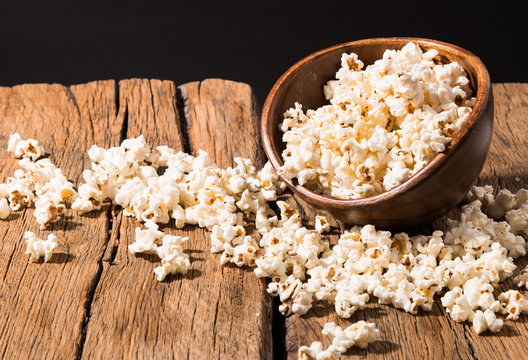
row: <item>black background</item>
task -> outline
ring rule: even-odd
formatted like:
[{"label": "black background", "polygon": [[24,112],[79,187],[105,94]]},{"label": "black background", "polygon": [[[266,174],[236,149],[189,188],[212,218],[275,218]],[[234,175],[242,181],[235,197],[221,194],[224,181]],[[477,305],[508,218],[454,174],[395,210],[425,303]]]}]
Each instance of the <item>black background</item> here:
[{"label": "black background", "polygon": [[209,78],[222,78],[249,83],[253,87],[261,104],[275,81],[286,69],[304,56],[328,46],[364,38],[387,36],[416,36],[446,41],[468,49],[480,57],[487,66],[493,82],[528,82],[525,56],[526,20],[520,20],[523,12],[514,2],[479,2],[331,1],[268,1],[264,2],[148,1],[139,2],[89,1],[0,1],[0,86],[11,86],[23,83],[61,83],[67,85],[102,79],[117,79],[136,77],[157,78],[181,83]]}]

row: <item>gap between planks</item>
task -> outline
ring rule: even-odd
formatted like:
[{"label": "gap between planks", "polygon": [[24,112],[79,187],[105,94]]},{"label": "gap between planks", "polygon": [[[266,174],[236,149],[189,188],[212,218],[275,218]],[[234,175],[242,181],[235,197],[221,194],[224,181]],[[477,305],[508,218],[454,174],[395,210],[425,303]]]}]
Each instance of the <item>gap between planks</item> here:
[{"label": "gap between planks", "polygon": [[[93,303],[96,290],[99,285],[104,268],[103,262],[107,262],[111,266],[116,254],[117,247],[111,243],[113,237],[117,216],[117,207],[113,204],[104,209],[106,221],[106,230],[107,228],[105,247],[97,263],[98,267],[92,285],[89,290],[84,308],[85,308],[85,313],[81,327],[81,337],[75,358],[78,360],[82,359],[87,332],[87,328],[91,318],[91,308]],[[122,123],[120,133],[119,143],[125,140],[128,129],[128,114],[125,108],[125,112]],[[114,86],[114,93],[115,107],[116,111],[114,115],[116,117],[118,116],[120,108],[119,93],[119,81],[115,81]],[[106,254],[110,246],[111,251],[109,255]],[[120,232],[115,232],[117,238],[119,233]],[[114,242],[120,240],[115,238]]]},{"label": "gap between planks", "polygon": [[[116,255],[118,244],[121,240],[121,234],[119,230],[122,217],[120,214],[122,209],[112,204],[107,211],[107,222],[109,230],[106,240],[106,247],[98,263],[99,267],[92,286],[88,295],[85,307],[86,311],[84,320],[82,324],[82,335],[76,359],[81,359],[85,350],[87,329],[91,320],[92,310],[92,305],[95,299],[95,295],[97,290],[100,285],[103,272],[108,270],[113,264]],[[286,359],[286,355],[285,334],[286,334],[285,319],[278,310],[279,302],[269,299],[272,304],[271,329],[271,336],[273,359]],[[182,143],[183,151],[192,154],[192,140],[189,134],[190,120],[181,86],[177,86],[175,94],[175,105],[180,121],[178,124],[182,139]],[[120,101],[120,87],[121,81],[115,83],[116,118],[123,111],[121,132],[120,133],[120,143],[128,137],[129,129],[129,118],[128,107],[125,101]],[[260,138],[258,140],[257,152],[261,148]],[[198,91],[199,93],[203,82],[198,82]],[[258,109],[254,108],[255,113],[259,114]],[[107,267],[103,266],[106,261]],[[215,154],[211,154],[213,158]]]}]

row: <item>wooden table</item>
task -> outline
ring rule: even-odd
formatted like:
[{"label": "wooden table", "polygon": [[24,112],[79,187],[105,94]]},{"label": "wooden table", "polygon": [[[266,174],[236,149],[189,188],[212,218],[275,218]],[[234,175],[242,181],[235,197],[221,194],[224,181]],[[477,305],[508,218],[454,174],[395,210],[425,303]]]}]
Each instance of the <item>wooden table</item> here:
[{"label": "wooden table", "polygon": [[[58,235],[61,245],[50,263],[38,264],[29,262],[23,238],[24,231],[29,230],[44,235],[49,231],[39,231],[31,208],[11,214],[7,221],[0,221],[0,359],[294,359],[299,346],[320,339],[326,347],[331,339],[320,336],[323,324],[332,320],[342,325],[362,319],[376,322],[383,340],[370,345],[367,350],[352,349],[342,358],[469,359],[528,358],[528,330],[525,316],[514,322],[508,320],[500,333],[477,336],[468,324],[454,323],[438,303],[431,312],[421,312],[416,316],[374,302],[348,320],[339,319],[331,306],[317,304],[307,315],[285,318],[276,311],[277,302],[265,292],[266,281],[257,279],[251,270],[219,265],[219,255],[210,253],[209,235],[202,229],[187,225],[182,231],[169,227],[163,231],[190,236],[186,251],[191,255],[192,269],[186,276],[170,276],[166,282],[157,282],[152,271],[159,260],[154,257],[131,255],[126,247],[134,241],[135,219],[123,216],[118,208],[108,207],[85,217],[70,211],[64,221],[53,224],[52,231]],[[231,166],[233,156],[250,157],[261,167],[265,161],[258,130],[259,108],[249,85],[218,79],[213,79],[176,86],[172,81],[132,79],[119,81],[100,81],[68,87],[56,84],[23,85],[0,89],[0,178],[11,176],[18,163],[5,150],[9,135],[17,130],[23,137],[35,137],[50,153],[50,157],[74,182],[79,183],[82,170],[90,165],[86,152],[92,144],[106,147],[118,145],[123,139],[143,134],[152,146],[165,144],[195,154],[199,148],[208,151],[219,166]],[[496,112],[494,138],[480,182],[515,190],[528,186],[528,84],[494,84]],[[288,194],[288,200],[301,208],[305,221],[313,225],[315,211]],[[528,262],[522,258],[516,261],[521,269]],[[514,287],[509,279],[499,289]],[[337,235],[330,235],[328,241],[335,241]],[[442,226],[441,219],[433,226]]]}]

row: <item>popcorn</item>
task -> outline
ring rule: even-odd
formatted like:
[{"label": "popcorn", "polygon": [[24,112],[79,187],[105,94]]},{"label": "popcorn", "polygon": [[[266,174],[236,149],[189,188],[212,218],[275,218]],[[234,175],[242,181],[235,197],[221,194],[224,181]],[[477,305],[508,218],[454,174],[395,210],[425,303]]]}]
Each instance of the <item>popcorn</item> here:
[{"label": "popcorn", "polygon": [[298,360],[326,360],[337,359],[351,347],[356,346],[362,348],[366,348],[369,343],[376,341],[380,339],[380,335],[379,331],[374,324],[363,321],[359,321],[344,329],[331,322],[325,324],[322,331],[323,335],[331,335],[333,338],[332,343],[327,349],[323,350],[322,344],[317,341],[313,342],[310,347],[305,346],[301,346],[298,351]]},{"label": "popcorn", "polygon": [[516,200],[514,195],[509,190],[505,189],[501,189],[498,193],[496,197],[488,204],[486,208],[486,212],[493,218],[498,219],[502,218],[508,210],[514,207]]},{"label": "popcorn", "polygon": [[[239,238],[235,241],[233,243],[234,246],[231,251],[226,251],[221,255],[229,257],[229,261],[233,263],[239,267],[246,266],[254,266],[256,253],[259,247],[253,237],[249,236],[245,236],[241,239]],[[221,259],[221,263],[223,264],[226,262]],[[232,250],[232,254],[230,253]]]},{"label": "popcorn", "polygon": [[[271,230],[263,234],[260,244],[265,250],[264,254],[255,261],[256,265],[255,274],[259,277],[280,277],[287,276],[287,271],[295,274],[297,278],[304,279],[305,270],[315,267],[319,261],[318,257],[327,247],[317,232],[313,230],[309,230],[301,225],[300,216],[286,203],[278,200],[277,204],[281,211],[281,218]],[[291,264],[289,270],[286,264]]]},{"label": "popcorn", "polygon": [[175,226],[179,229],[183,228],[185,225],[185,211],[182,206],[178,205],[177,205],[172,209],[172,213],[171,216],[175,221]]},{"label": "popcorn", "polygon": [[336,359],[336,356],[340,356],[331,351],[323,349],[322,343],[318,341],[314,341],[309,347],[305,346],[301,346],[298,350],[298,360],[331,360]]},{"label": "popcorn", "polygon": [[507,211],[505,215],[505,218],[511,227],[513,233],[524,236],[524,237],[528,237],[528,204],[524,204],[520,208]]},{"label": "popcorn", "polygon": [[[320,265],[306,271],[309,277],[306,283],[306,289],[317,300],[335,301],[336,293],[336,286],[343,269],[333,264],[328,266]],[[358,302],[355,302],[355,306],[359,306]]]},{"label": "popcorn", "polygon": [[14,154],[15,158],[28,158],[34,161],[43,156],[45,151],[41,147],[36,140],[32,139],[23,140],[18,133],[15,133],[10,135],[8,143],[7,151]]},{"label": "popcorn", "polygon": [[166,235],[161,231],[156,223],[148,222],[145,225],[146,229],[142,229],[138,227],[135,230],[135,242],[127,247],[132,254],[140,253],[157,254],[161,260],[161,265],[155,268],[154,272],[158,281],[164,281],[167,275],[179,273],[185,275],[190,267],[189,256],[183,252],[183,243],[188,241],[188,237],[175,236],[171,235]]},{"label": "popcorn", "polygon": [[[128,247],[131,253],[142,252],[155,253],[161,244],[163,233],[159,231],[156,224],[167,223],[173,218],[177,228],[183,228],[187,224],[195,224],[211,231],[211,252],[221,252],[220,261],[222,265],[230,261],[238,266],[255,266],[256,255],[259,247],[255,239],[245,233],[245,219],[257,222],[258,231],[265,234],[278,220],[266,202],[275,199],[285,188],[269,162],[258,172],[249,159],[235,158],[236,167],[223,169],[217,167],[206,152],[199,150],[196,157],[162,146],[157,147],[155,152],[150,149],[143,136],[122,141],[121,146],[105,149],[94,146],[87,152],[92,162],[92,169],[83,171],[84,184],[79,185],[79,196],[72,205],[73,209],[83,212],[99,209],[103,203],[110,201],[122,207],[124,216],[131,216],[146,224],[147,230],[136,229],[136,242]],[[156,269],[159,278],[164,278],[168,265]],[[183,260],[176,256],[170,263]]]},{"label": "popcorn", "polygon": [[158,246],[164,235],[163,232],[159,231],[159,226],[155,223],[151,222],[147,222],[145,225],[146,229],[142,230],[139,226],[135,228],[135,242],[127,247],[132,254],[140,253],[155,254],[158,250]]},{"label": "popcorn", "polygon": [[333,335],[332,346],[336,352],[345,353],[350,347],[355,346],[362,348],[366,348],[369,343],[376,341],[380,339],[380,334],[374,323],[371,323],[363,321],[359,321],[344,329],[331,322],[324,325],[322,333],[325,335]]},{"label": "popcorn", "polygon": [[316,215],[315,220],[315,230],[320,234],[327,232],[330,230],[330,225],[326,217],[320,215]]},{"label": "popcorn", "polygon": [[[511,228],[514,235],[521,235],[528,238],[528,189],[519,189],[515,195],[506,189],[499,190],[496,197],[493,194],[493,188],[490,186],[474,187],[467,196],[468,200],[481,200],[482,207],[489,216],[496,219],[505,218]],[[524,246],[522,238],[518,237],[517,241],[516,239],[519,254],[516,256],[512,254],[513,258],[525,254],[525,250],[520,249]]]},{"label": "popcorn", "polygon": [[463,290],[459,287],[455,287],[455,288],[445,293],[441,300],[442,305],[446,308],[446,310],[450,315],[452,319],[458,322],[462,322],[467,320],[471,320],[472,316],[472,309],[467,298],[463,293]]},{"label": "popcorn", "polygon": [[8,203],[7,199],[3,198],[0,198],[0,219],[5,220],[9,216],[10,212],[9,204]]},{"label": "popcorn", "polygon": [[188,237],[175,236],[171,235],[164,235],[162,239],[162,245],[157,247],[156,250],[157,255],[161,258],[162,265],[155,268],[154,272],[158,281],[163,281],[168,274],[174,274],[178,273],[182,274],[186,274],[190,266],[189,256],[183,252],[182,244],[188,240]]},{"label": "popcorn", "polygon": [[368,287],[368,282],[360,277],[356,276],[347,281],[339,281],[336,285],[336,293],[334,301],[335,303],[335,310],[338,315],[344,318],[350,318],[353,313],[359,309],[364,309],[369,300],[369,295],[366,291]]},{"label": "popcorn", "polygon": [[489,309],[492,307],[496,308],[498,305],[498,303],[495,304],[495,300],[493,294],[494,289],[492,285],[484,280],[477,277],[474,277],[465,282],[463,286],[463,290],[470,307],[473,309],[478,308],[485,309]]},{"label": "popcorn", "polygon": [[56,240],[56,236],[53,234],[49,234],[46,240],[44,240],[37,238],[35,233],[26,230],[24,237],[27,245],[26,254],[30,254],[30,259],[35,262],[44,257],[44,262],[48,262],[52,255],[53,249],[59,244]]},{"label": "popcorn", "polygon": [[494,200],[493,187],[489,185],[484,186],[473,186],[470,190],[466,196],[466,201],[471,202],[478,200],[480,201],[484,209],[488,206],[488,204]]},{"label": "popcorn", "polygon": [[[64,212],[68,203],[76,198],[77,194],[72,183],[64,176],[60,168],[56,167],[49,159],[34,160],[43,154],[35,140],[21,140],[19,135],[15,133],[10,137],[10,147],[17,157],[19,154],[22,158],[18,163],[21,168],[16,170],[13,177],[7,178],[6,183],[2,184],[1,192],[7,197],[11,210],[16,211],[20,210],[24,206],[30,207],[33,203],[35,207],[34,215],[41,229],[45,229],[51,222],[57,221]],[[26,148],[27,146],[30,156],[21,150]]]},{"label": "popcorn", "polygon": [[507,319],[517,320],[520,314],[528,312],[528,301],[525,296],[521,294],[516,290],[509,290],[498,295],[498,299],[501,303],[502,307],[502,313],[507,315]]},{"label": "popcorn", "polygon": [[524,287],[528,289],[528,266],[524,268],[519,275],[514,278],[514,282],[516,283],[518,287]]},{"label": "popcorn", "polygon": [[303,315],[312,307],[312,296],[306,290],[300,280],[295,278],[292,274],[283,283],[271,282],[268,286],[268,294],[276,296],[278,295],[282,303],[279,307],[279,311],[286,316],[293,314]]},{"label": "popcorn", "polygon": [[443,151],[468,118],[475,100],[472,96],[467,75],[461,65],[456,62],[439,65],[432,60],[433,52],[424,52],[416,44],[409,42],[400,50],[387,50],[381,59],[366,67],[354,54],[342,54],[341,67],[336,74],[336,80],[330,80],[324,88],[324,94],[329,103],[319,108],[306,110],[298,102],[284,113],[280,127],[286,147],[282,153],[284,164],[279,170],[280,174],[325,195],[346,199],[355,199],[374,195],[391,189],[404,182],[426,165],[435,155]]},{"label": "popcorn", "polygon": [[[141,135],[140,137],[125,140],[119,147],[104,149],[94,146],[88,151],[92,162],[92,170],[87,170],[82,174],[86,182],[79,187],[79,197],[71,207],[84,213],[100,208],[106,200],[123,207],[123,215],[135,217],[139,222],[168,223],[172,217],[175,221],[176,227],[181,228],[186,224],[194,224],[212,231],[211,239],[213,252],[222,252],[221,263],[232,262],[240,266],[253,265],[258,246],[255,240],[245,236],[243,216],[251,220],[259,219],[259,231],[264,232],[272,228],[269,217],[273,212],[266,202],[274,198],[285,188],[269,163],[258,172],[249,159],[235,158],[236,168],[220,169],[214,164],[207,153],[200,150],[196,157],[162,146],[156,147],[157,153],[152,151]],[[151,244],[146,246],[152,251],[155,247]],[[166,169],[158,171],[161,166]]]},{"label": "popcorn", "polygon": [[41,224],[40,229],[45,229],[46,225],[57,220],[59,216],[65,213],[66,208],[64,204],[60,203],[56,204],[50,198],[46,197],[40,197],[35,203],[35,208],[34,215],[37,223]]},{"label": "popcorn", "polygon": [[[162,263],[153,270],[157,280],[162,281],[170,274],[185,274],[190,267],[190,260],[182,246],[189,238],[163,234],[158,225],[173,220],[177,229],[193,223],[211,232],[211,251],[220,254],[220,263],[252,267],[257,277],[269,277],[268,293],[281,299],[280,311],[285,315],[306,314],[315,301],[324,301],[333,305],[337,314],[345,319],[365,307],[371,297],[415,315],[420,308],[430,311],[437,295],[445,291],[439,300],[455,321],[471,321],[478,334],[487,330],[498,331],[504,323],[494,314],[501,311],[513,320],[528,309],[528,302],[518,291],[509,290],[495,299],[493,293],[494,285],[511,276],[516,268],[513,259],[526,254],[525,226],[528,190],[520,190],[515,194],[501,189],[495,198],[491,186],[475,187],[468,194],[459,219],[447,219],[447,230],[411,237],[405,233],[392,234],[369,225],[351,227],[343,232],[335,245],[328,244],[321,235],[330,229],[328,219],[317,215],[313,229],[303,226],[300,214],[289,204],[276,198],[285,188],[269,162],[258,171],[248,159],[234,158],[235,167],[218,168],[205,151],[199,151],[196,157],[161,145],[152,151],[142,136],[123,141],[122,146],[105,149],[93,146],[88,153],[93,165],[83,172],[84,183],[76,190],[57,167],[47,159],[35,161],[25,157],[19,161],[20,168],[0,187],[0,212],[13,210],[34,204],[36,221],[43,227],[59,218],[71,201],[73,210],[85,212],[97,209],[110,202],[123,207],[123,215],[135,217],[145,228],[137,227],[135,242],[129,245],[129,252],[157,254]],[[409,177],[420,162],[426,164],[430,150],[441,151],[445,144],[440,135],[452,131],[464,121],[462,116],[456,117],[454,112],[470,111],[470,107],[453,107],[453,98],[468,90],[460,69],[454,66],[419,73],[425,79],[437,78],[445,82],[430,94],[413,86],[419,79],[404,75],[401,79],[385,79],[377,84],[380,93],[401,94],[405,100],[392,96],[385,105],[372,104],[372,121],[378,121],[377,126],[353,129],[361,136],[348,138],[346,145],[353,150],[335,161],[329,149],[316,149],[318,143],[302,138],[298,145],[303,151],[298,161],[320,162],[322,172],[304,171],[305,181],[319,180],[321,186],[331,186],[335,178],[346,183],[348,175],[360,180],[349,193],[371,194],[390,186],[391,179]],[[299,349],[299,357],[321,359],[334,358],[353,345],[364,346],[380,336],[374,325],[361,322],[344,330],[329,324],[323,333],[335,336],[332,345],[325,350],[319,342]],[[423,105],[420,110],[430,123],[408,118],[410,128],[428,127],[431,132],[423,136],[429,143],[417,150],[409,143],[409,149],[395,147],[404,139],[403,133],[395,136],[383,125],[388,112],[401,131],[404,119],[397,119],[409,105],[421,104],[428,95],[441,105]],[[418,59],[429,63],[434,56],[409,47],[393,55],[402,62],[394,65],[386,58],[383,66],[398,72]],[[54,234],[44,241],[27,233],[28,251],[35,260],[44,256],[46,262],[56,244]],[[313,128],[303,128],[313,117],[313,111],[303,112],[300,105],[287,111],[286,125],[313,134]],[[343,57],[347,68],[339,75],[351,81],[360,74],[362,65],[356,57]],[[350,174],[334,172],[333,178],[325,177],[342,163],[352,159],[359,164],[349,168]],[[343,104],[355,118],[344,121],[350,125],[361,118],[361,105]],[[331,83],[325,92],[340,97],[344,91],[338,83]],[[524,270],[515,280],[519,286],[526,286],[526,275]],[[247,225],[254,225],[258,231],[257,238],[247,234]],[[385,179],[378,178],[380,166],[386,166]],[[435,122],[444,122],[450,126],[436,128]],[[270,206],[269,201],[276,201],[278,213]],[[451,79],[449,74],[458,74],[459,78]],[[456,84],[452,90],[444,84]]]},{"label": "popcorn", "polygon": [[492,310],[488,309],[483,312],[481,310],[477,310],[474,315],[472,323],[475,330],[478,335],[484,332],[489,329],[492,332],[498,332],[502,327],[504,323],[502,319],[497,319],[495,314]]}]

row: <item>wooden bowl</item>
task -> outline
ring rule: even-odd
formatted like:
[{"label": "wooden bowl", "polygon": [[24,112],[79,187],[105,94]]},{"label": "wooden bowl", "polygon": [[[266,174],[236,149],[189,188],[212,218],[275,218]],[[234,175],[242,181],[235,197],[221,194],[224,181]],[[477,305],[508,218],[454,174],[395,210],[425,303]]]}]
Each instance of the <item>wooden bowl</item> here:
[{"label": "wooden bowl", "polygon": [[457,61],[467,72],[476,102],[471,114],[462,128],[455,136],[444,152],[436,155],[431,162],[404,183],[378,195],[356,200],[343,200],[319,194],[299,184],[294,180],[282,179],[293,192],[311,205],[328,213],[347,224],[372,224],[380,228],[393,229],[408,229],[426,224],[446,213],[461,202],[478,177],[484,164],[490,145],[493,127],[493,95],[488,71],[479,58],[467,50],[454,45],[434,40],[408,37],[366,39],[350,42],[330,47],[314,53],[299,61],[284,73],[272,88],[264,104],[261,117],[261,134],[265,151],[272,165],[277,169],[284,164],[280,155],[285,147],[279,125],[283,119],[283,113],[297,102],[303,105],[303,109],[315,109],[329,102],[324,98],[323,87],[329,80],[335,79],[335,75],[340,66],[341,53],[355,52],[366,66],[381,58],[386,49],[400,49],[411,40],[425,51],[434,48],[439,52],[437,59],[444,63]]}]

